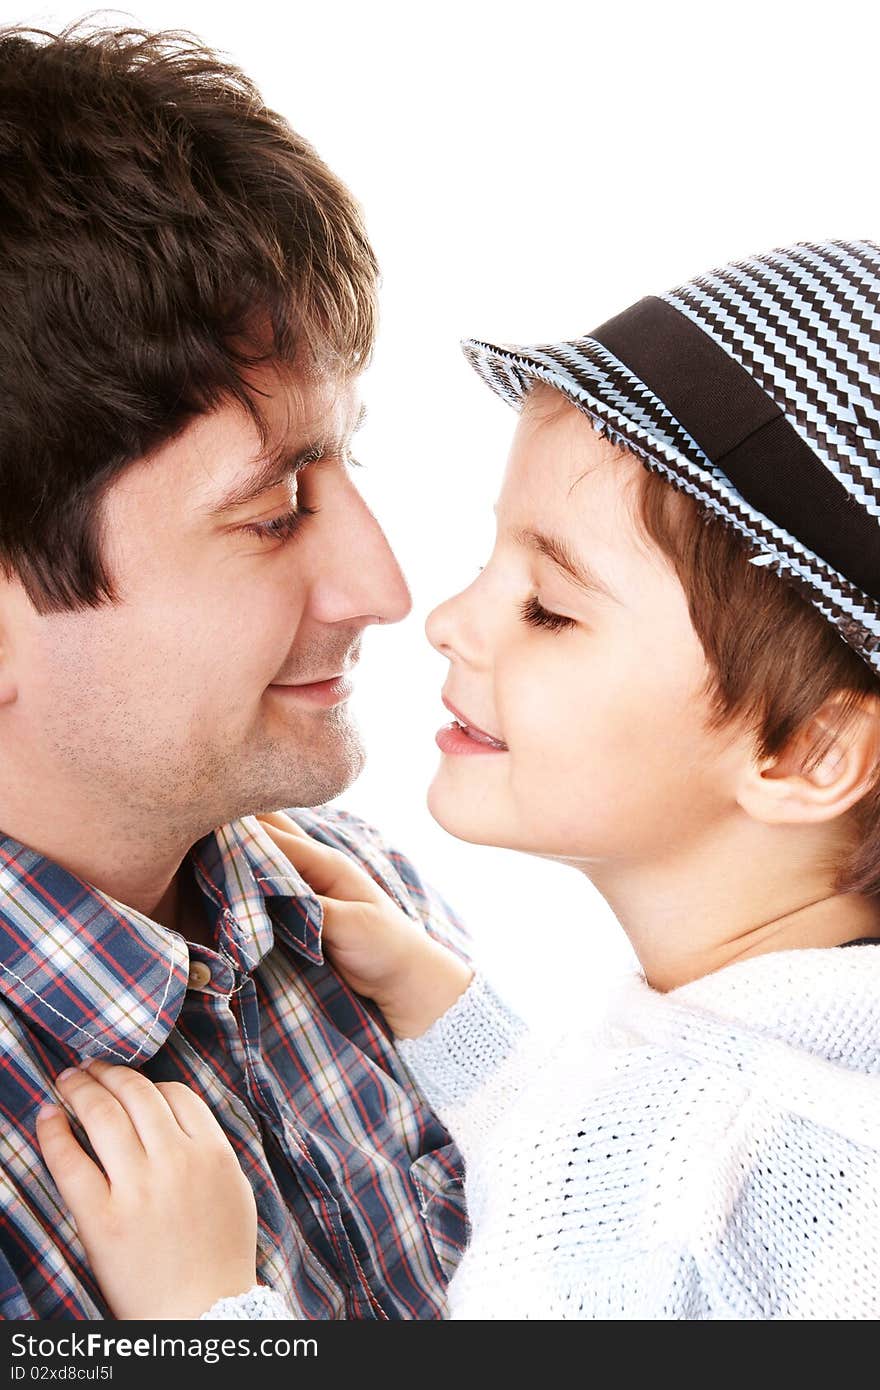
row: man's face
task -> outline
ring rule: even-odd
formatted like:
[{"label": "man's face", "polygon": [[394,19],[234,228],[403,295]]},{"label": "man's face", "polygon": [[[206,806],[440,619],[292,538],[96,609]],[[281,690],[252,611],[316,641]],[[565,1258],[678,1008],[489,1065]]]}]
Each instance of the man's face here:
[{"label": "man's face", "polygon": [[[709,711],[703,688],[709,671],[677,575],[659,550],[639,535],[634,518],[638,461],[615,450],[573,406],[547,387],[535,389],[517,428],[497,508],[497,540],[489,562],[468,588],[436,609],[426,625],[430,641],[451,663],[444,694],[466,720],[507,745],[503,752],[460,741],[444,755],[429,792],[429,809],[444,827],[464,839],[610,867],[677,853],[691,838],[710,835],[719,818],[734,809],[733,789],[746,745],[704,730]],[[552,547],[537,536],[558,538],[578,565],[592,568],[608,589],[582,588],[552,556]]]},{"label": "man's face", "polygon": [[[324,458],[276,482],[251,501],[221,509],[225,497],[256,474],[260,438],[242,411],[230,405],[193,423],[181,437],[125,471],[106,496],[103,551],[122,600],[117,606],[43,617],[23,612],[16,664],[18,695],[9,734],[33,752],[34,785],[55,788],[57,810],[68,817],[76,805],[118,818],[161,817],[164,829],[187,837],[253,811],[322,803],[342,791],[361,770],[364,754],[342,692],[304,688],[352,669],[366,624],[400,620],[411,607],[407,586],[382,532],[351,480],[347,455],[360,404],[353,383],[298,381],[294,390],[267,371],[253,379],[273,394],[260,405],[273,427],[270,447],[288,441],[290,456],[314,444],[324,447]],[[298,507],[314,508],[290,535],[276,524]],[[263,535],[252,528],[274,523]]]}]

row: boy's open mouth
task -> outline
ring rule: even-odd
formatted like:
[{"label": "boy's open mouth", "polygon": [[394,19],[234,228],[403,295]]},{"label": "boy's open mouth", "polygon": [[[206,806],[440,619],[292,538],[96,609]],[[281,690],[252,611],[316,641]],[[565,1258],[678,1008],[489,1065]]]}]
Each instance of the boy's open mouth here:
[{"label": "boy's open mouth", "polygon": [[469,725],[465,724],[460,721],[455,721],[455,726],[470,738],[475,741],[484,745],[502,750],[507,750],[507,745],[487,734]]},{"label": "boy's open mouth", "polygon": [[455,716],[455,725],[451,726],[460,729],[462,733],[472,740],[485,746],[508,752],[507,744],[469,722],[461,712],[443,695],[441,699],[446,708]]}]

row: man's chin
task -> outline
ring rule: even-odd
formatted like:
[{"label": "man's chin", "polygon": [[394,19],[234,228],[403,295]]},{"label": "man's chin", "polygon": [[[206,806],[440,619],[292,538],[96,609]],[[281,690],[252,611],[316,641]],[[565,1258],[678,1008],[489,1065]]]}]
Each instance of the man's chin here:
[{"label": "man's chin", "polygon": [[359,777],[366,763],[366,753],[359,740],[346,741],[344,749],[335,750],[334,758],[326,757],[305,769],[301,769],[284,787],[282,796],[274,809],[285,807],[310,807],[324,804],[345,793]]},{"label": "man's chin", "polygon": [[293,749],[289,741],[275,738],[247,761],[243,770],[247,780],[239,789],[239,796],[233,796],[235,810],[226,820],[238,819],[246,815],[298,807],[305,808],[322,805],[345,793],[358,778],[366,763],[366,752],[356,727],[347,720],[344,726],[337,726],[329,737],[326,729],[323,737],[298,741]]}]

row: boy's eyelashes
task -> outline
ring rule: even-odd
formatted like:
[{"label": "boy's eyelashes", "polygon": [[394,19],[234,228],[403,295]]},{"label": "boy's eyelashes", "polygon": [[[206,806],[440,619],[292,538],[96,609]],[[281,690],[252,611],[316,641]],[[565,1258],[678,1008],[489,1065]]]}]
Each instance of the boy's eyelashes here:
[{"label": "boy's eyelashes", "polygon": [[[560,631],[577,626],[576,620],[546,609],[540,602],[537,595],[532,595],[520,604],[520,614],[523,620],[530,625],[549,631]],[[478,573],[482,573],[486,566],[478,566]]]},{"label": "boy's eyelashes", "polygon": [[550,631],[559,631],[575,627],[576,623],[574,619],[545,609],[538,599],[536,595],[532,595],[520,605],[520,613],[524,621],[533,626]]}]

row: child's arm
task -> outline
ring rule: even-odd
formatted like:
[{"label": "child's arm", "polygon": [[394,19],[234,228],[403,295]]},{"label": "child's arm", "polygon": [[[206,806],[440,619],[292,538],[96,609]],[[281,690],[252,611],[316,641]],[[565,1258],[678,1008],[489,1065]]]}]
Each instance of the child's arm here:
[{"label": "child's arm", "polygon": [[57,1079],[57,1088],[84,1128],[101,1167],[88,1156],[73,1133],[67,1114],[59,1107],[43,1107],[37,1118],[37,1136],[48,1168],[72,1214],[92,1270],[116,1319],[198,1319],[219,1300],[244,1294],[256,1286],[256,1206],[251,1187],[226,1136],[205,1102],[185,1085],[174,1082],[154,1083],[133,1069],[96,1060]]},{"label": "child's arm", "polygon": [[313,839],[282,811],[257,817],[279,847],[319,896],[324,916],[322,944],[337,971],[356,992],[376,1002],[397,1037],[405,1039],[421,1036],[465,992],[475,972],[452,952],[428,935],[348,856]]}]

